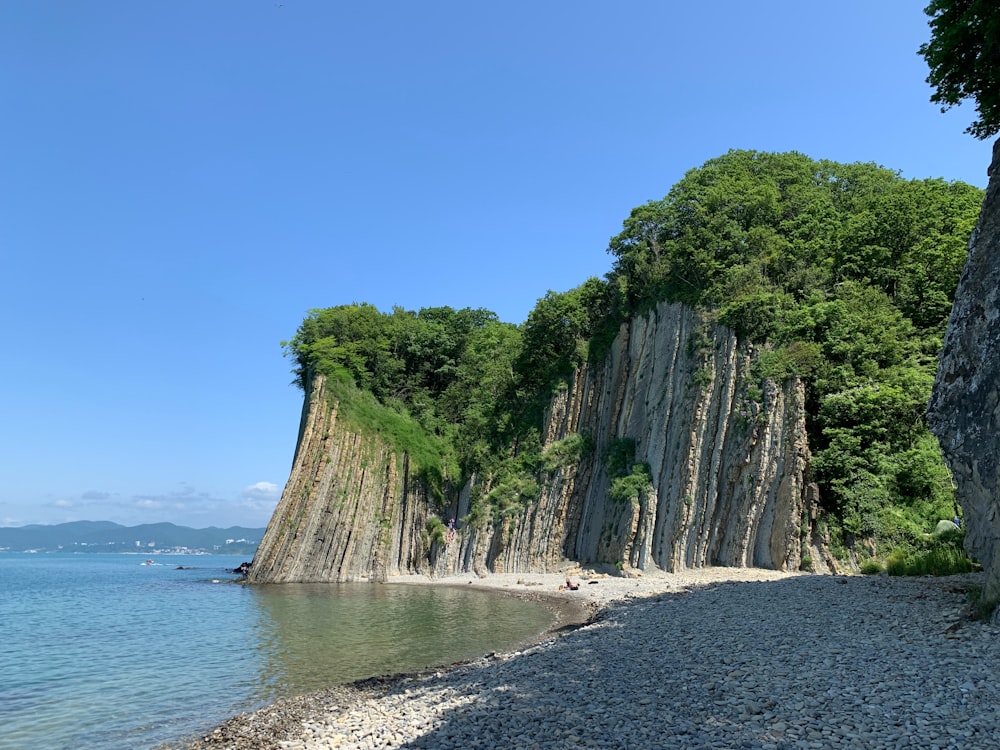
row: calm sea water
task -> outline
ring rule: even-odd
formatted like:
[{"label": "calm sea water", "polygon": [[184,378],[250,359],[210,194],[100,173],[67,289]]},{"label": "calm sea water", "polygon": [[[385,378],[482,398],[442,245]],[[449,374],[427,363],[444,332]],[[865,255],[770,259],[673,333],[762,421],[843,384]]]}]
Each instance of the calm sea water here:
[{"label": "calm sea water", "polygon": [[155,556],[156,566],[142,565],[144,558],[130,555],[0,553],[0,750],[84,748],[135,750],[199,734],[227,717],[282,697],[379,674],[413,670],[513,648],[550,624],[553,615],[543,606],[462,588],[364,584],[253,586],[228,585],[237,577],[228,572],[244,558],[221,556]]}]

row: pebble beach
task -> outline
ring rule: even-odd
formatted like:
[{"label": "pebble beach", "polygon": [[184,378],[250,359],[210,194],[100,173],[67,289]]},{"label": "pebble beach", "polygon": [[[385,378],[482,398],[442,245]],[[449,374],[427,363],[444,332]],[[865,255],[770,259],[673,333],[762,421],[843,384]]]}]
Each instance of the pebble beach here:
[{"label": "pebble beach", "polygon": [[497,589],[510,595],[546,598],[558,614],[552,629],[518,651],[410,674],[376,678],[285,700],[229,720],[186,748],[190,750],[305,750],[399,748],[453,749],[474,748],[852,748],[997,748],[1000,740],[1000,627],[969,617],[968,593],[980,574],[941,578],[907,578],[789,574],[766,570],[724,568],[632,578],[579,571],[556,575],[392,579],[416,585],[467,585]]}]

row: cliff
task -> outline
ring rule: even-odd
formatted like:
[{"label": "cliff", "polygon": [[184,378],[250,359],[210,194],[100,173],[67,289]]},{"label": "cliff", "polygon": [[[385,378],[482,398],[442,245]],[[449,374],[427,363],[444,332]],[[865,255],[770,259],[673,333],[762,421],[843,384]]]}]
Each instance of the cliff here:
[{"label": "cliff", "polygon": [[[491,489],[489,481],[475,477],[437,501],[410,469],[407,455],[398,455],[377,436],[357,434],[344,424],[321,376],[308,379],[299,440],[291,475],[253,562],[251,582],[384,580],[391,575],[420,572],[428,574],[553,571],[572,563],[613,565],[624,571],[667,570],[714,565],[794,569],[822,564],[819,549],[810,549],[810,520],[816,511],[806,502],[808,461],[803,384],[793,379],[779,385],[753,374],[758,353],[730,330],[707,322],[701,314],[682,305],[662,303],[654,311],[623,326],[602,365],[578,368],[567,387],[553,398],[544,422],[544,443],[553,451],[573,436],[585,436],[589,449],[539,473],[537,495],[501,512],[485,510],[474,500]],[[616,450],[628,453],[628,465],[644,466],[637,491],[623,498],[609,456]],[[455,518],[453,531],[442,525]]]},{"label": "cliff", "polygon": [[998,468],[998,436],[1000,432],[1000,141],[994,144],[990,180],[978,222],[969,244],[969,251],[948,323],[928,412],[929,427],[938,438],[956,486],[956,499],[965,513],[965,550],[982,564],[988,575],[983,599],[995,603],[1000,601],[1000,557],[997,553],[997,541],[1000,537],[1000,482]]}]

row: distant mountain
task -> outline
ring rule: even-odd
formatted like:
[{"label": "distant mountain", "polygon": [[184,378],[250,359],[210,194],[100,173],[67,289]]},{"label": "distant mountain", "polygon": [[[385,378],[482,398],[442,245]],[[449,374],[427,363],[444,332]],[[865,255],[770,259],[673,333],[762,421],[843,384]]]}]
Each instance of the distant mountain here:
[{"label": "distant mountain", "polygon": [[253,555],[265,529],[240,527],[195,529],[168,523],[145,524],[129,527],[106,521],[79,521],[53,525],[34,525],[0,528],[0,551],[144,552],[149,553],[169,551],[182,548],[193,551],[227,554]]}]

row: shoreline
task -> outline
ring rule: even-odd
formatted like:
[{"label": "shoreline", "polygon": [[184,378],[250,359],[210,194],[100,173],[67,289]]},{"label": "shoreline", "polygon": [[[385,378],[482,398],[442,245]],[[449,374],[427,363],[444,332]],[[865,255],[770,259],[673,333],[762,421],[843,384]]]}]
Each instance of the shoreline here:
[{"label": "shoreline", "polygon": [[[409,575],[388,582],[409,585],[471,586],[550,603],[558,613],[551,627],[518,650],[410,673],[376,677],[278,701],[263,708],[231,718],[197,741],[175,746],[195,750],[229,750],[492,746],[558,748],[581,747],[587,737],[606,747],[658,747],[666,736],[678,738],[666,745],[693,747],[741,746],[750,747],[814,747],[894,747],[894,731],[929,729],[962,739],[941,746],[977,747],[976,740],[1000,730],[993,706],[1000,702],[1000,682],[991,676],[1000,653],[1000,628],[966,618],[966,593],[980,574],[942,578],[903,578],[813,575],[746,568],[710,568],[630,578],[577,570],[568,573],[578,590],[565,590],[566,573],[429,578]],[[911,705],[896,698],[911,682],[916,695]],[[886,721],[895,711],[905,717],[903,724]],[[842,706],[838,690],[852,701]]]},{"label": "shoreline", "polygon": [[[551,608],[557,618],[547,629],[522,644],[520,648],[547,640],[555,635],[589,624],[607,606],[618,602],[685,591],[693,587],[720,583],[775,580],[808,574],[752,568],[728,568],[716,567],[684,570],[676,573],[655,572],[648,574],[633,573],[626,575],[575,566],[558,573],[493,574],[480,576],[470,573],[437,578],[421,575],[394,576],[386,584],[444,586],[475,589],[540,602]],[[568,582],[579,587],[572,590],[565,587]]]},{"label": "shoreline", "polygon": [[[525,640],[513,651],[485,654],[477,658],[439,665],[413,672],[403,672],[376,676],[307,693],[279,699],[260,708],[230,717],[205,734],[160,744],[152,750],[267,750],[277,747],[319,711],[335,706],[345,707],[378,697],[398,684],[490,662],[518,657],[539,644],[544,644],[592,623],[612,604],[670,593],[680,593],[695,587],[719,583],[774,580],[806,574],[755,568],[714,568],[687,569],[680,572],[624,575],[569,565],[562,573],[491,574],[486,576],[470,573],[439,577],[414,574],[390,577],[386,585],[442,586],[474,589],[538,602],[550,608],[554,615],[553,622],[544,630]],[[580,587],[569,591],[565,586],[567,579]]]}]

